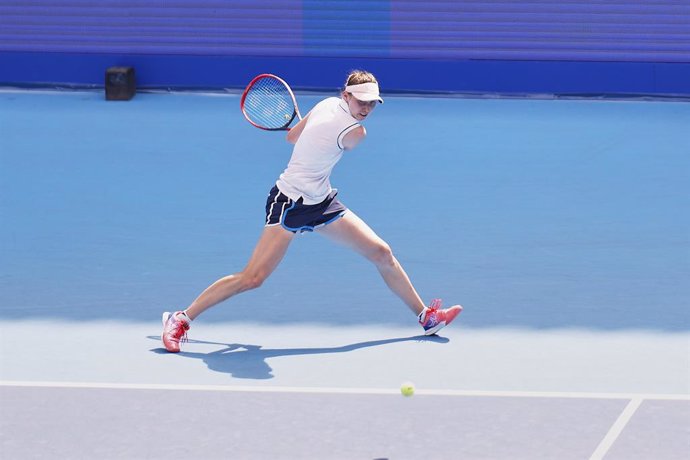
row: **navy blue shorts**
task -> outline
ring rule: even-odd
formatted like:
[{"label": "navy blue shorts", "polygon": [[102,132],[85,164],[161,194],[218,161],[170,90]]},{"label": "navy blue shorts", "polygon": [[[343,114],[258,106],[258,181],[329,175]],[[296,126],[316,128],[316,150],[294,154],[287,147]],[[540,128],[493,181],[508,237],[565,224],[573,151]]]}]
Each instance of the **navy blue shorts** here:
[{"label": "navy blue shorts", "polygon": [[283,228],[292,232],[299,232],[312,231],[316,228],[326,225],[340,218],[347,210],[346,206],[336,199],[337,191],[333,190],[325,200],[315,205],[305,205],[302,198],[294,201],[281,192],[275,185],[269,193],[266,204],[266,226],[282,225]]}]

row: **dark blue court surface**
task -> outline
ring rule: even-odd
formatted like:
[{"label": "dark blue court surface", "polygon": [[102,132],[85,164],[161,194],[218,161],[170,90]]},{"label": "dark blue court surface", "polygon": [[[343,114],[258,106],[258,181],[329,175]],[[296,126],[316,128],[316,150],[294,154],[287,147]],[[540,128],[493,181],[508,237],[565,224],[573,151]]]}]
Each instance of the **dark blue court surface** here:
[{"label": "dark blue court surface", "polygon": [[[364,259],[312,233],[297,239],[280,267],[261,289],[240,295],[198,318],[180,355],[163,353],[159,340],[161,311],[183,308],[213,280],[243,268],[262,229],[265,197],[290,157],[284,134],[259,131],[242,119],[238,94],[138,94],[131,102],[104,102],[101,92],[2,92],[0,101],[0,312],[5,322],[0,342],[2,450],[9,458],[324,458],[347,459],[402,458],[533,459],[538,458],[677,459],[690,452],[690,212],[690,104],[682,102],[484,99],[389,97],[366,123],[369,136],[361,147],[345,155],[332,177],[341,199],[389,242],[423,298],[464,304],[464,313],[436,339],[424,339],[414,318]],[[395,393],[403,380],[415,381],[419,394],[410,399]],[[303,113],[325,95],[297,95]]]}]

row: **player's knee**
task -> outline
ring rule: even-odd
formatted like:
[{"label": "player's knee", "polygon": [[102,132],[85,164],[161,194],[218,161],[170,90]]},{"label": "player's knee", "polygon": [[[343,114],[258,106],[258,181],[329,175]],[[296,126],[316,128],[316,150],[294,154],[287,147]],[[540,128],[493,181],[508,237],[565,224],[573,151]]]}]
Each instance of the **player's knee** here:
[{"label": "player's knee", "polygon": [[371,251],[369,255],[369,259],[377,265],[381,267],[390,266],[395,264],[395,259],[393,255],[391,247],[385,242],[381,241]]},{"label": "player's knee", "polygon": [[258,272],[243,272],[242,284],[243,290],[250,290],[258,288],[261,286],[267,277],[266,273]]}]

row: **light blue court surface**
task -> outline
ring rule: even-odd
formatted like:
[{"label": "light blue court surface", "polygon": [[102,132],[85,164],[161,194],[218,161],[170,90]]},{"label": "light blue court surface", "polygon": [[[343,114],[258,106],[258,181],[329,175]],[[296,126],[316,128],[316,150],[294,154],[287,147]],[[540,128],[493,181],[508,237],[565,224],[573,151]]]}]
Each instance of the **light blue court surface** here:
[{"label": "light blue court surface", "polygon": [[[366,124],[369,135],[363,146],[345,155],[332,177],[341,199],[389,242],[422,296],[465,305],[465,312],[437,338],[423,338],[413,316],[387,289],[374,268],[358,256],[312,233],[297,239],[280,267],[261,289],[240,295],[198,318],[180,355],[163,353],[159,340],[161,311],[185,307],[209,282],[243,267],[262,229],[266,194],[290,157],[284,134],[258,131],[241,118],[238,94],[139,94],[131,102],[105,102],[100,92],[28,92],[0,91],[0,313],[5,323],[0,340],[1,452],[12,458],[188,458],[481,459],[676,459],[690,452],[690,212],[690,104],[680,102],[480,99],[389,97]],[[398,386],[409,379],[419,389],[413,399],[399,396]],[[324,95],[297,94],[304,113]],[[429,439],[445,440],[430,448]],[[184,430],[184,439],[169,436]]]}]

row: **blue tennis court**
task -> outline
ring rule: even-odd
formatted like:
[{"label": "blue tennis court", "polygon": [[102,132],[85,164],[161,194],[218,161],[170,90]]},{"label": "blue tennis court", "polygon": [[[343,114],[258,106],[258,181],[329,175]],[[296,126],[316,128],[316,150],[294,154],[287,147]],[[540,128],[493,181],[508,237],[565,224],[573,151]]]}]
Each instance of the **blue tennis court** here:
[{"label": "blue tennis court", "polygon": [[[369,135],[363,145],[345,155],[332,176],[341,200],[389,242],[425,301],[437,296],[466,309],[439,337],[425,337],[408,309],[392,295],[371,265],[361,257],[314,234],[300,236],[265,286],[215,307],[195,322],[181,354],[167,354],[160,345],[160,312],[185,307],[210,281],[243,268],[263,226],[265,196],[291,154],[283,134],[258,131],[242,118],[236,93],[142,93],[128,103],[104,102],[101,91],[0,91],[0,311],[5,322],[1,338],[2,450],[6,458],[146,458],[525,459],[546,458],[681,459],[690,451],[690,345],[689,290],[690,104],[682,102],[388,96],[366,124]],[[325,94],[297,93],[304,113]],[[406,399],[398,392],[402,381],[415,382],[417,394]]]}]

